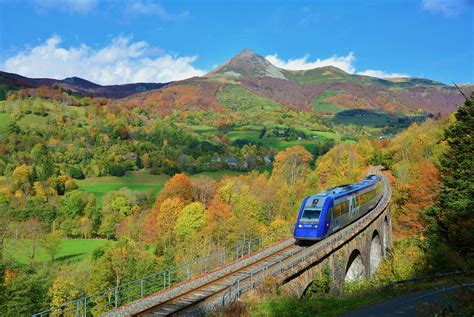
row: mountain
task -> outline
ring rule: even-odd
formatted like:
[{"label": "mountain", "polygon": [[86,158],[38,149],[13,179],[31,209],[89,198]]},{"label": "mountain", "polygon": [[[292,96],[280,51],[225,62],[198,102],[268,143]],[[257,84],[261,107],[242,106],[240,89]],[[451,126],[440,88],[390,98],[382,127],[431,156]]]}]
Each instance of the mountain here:
[{"label": "mountain", "polygon": [[14,89],[31,88],[37,88],[41,86],[56,87],[58,86],[68,92],[83,95],[92,95],[96,97],[117,98],[123,98],[133,94],[149,90],[161,88],[167,84],[160,83],[138,83],[118,85],[112,85],[102,86],[78,77],[72,77],[60,80],[45,78],[30,78],[15,74],[0,71],[0,91],[6,91]]},{"label": "mountain", "polygon": [[270,77],[283,79],[287,79],[282,72],[282,70],[272,64],[263,57],[255,53],[249,49],[245,49],[236,56],[206,75],[209,78],[221,77],[230,78],[263,77]]},{"label": "mountain", "polygon": [[[263,57],[249,49],[245,49],[237,55],[203,76],[165,84],[144,83],[108,86],[102,86],[80,78],[73,77],[62,80],[48,79],[33,79],[14,74],[0,72],[0,92],[10,89],[33,88],[43,85],[60,87],[64,90],[81,95],[90,95],[117,99],[122,97],[121,103],[130,106],[144,106],[150,109],[154,109],[163,114],[169,114],[177,109],[189,111],[212,109],[226,110],[221,100],[226,100],[227,105],[237,104],[242,101],[235,88],[247,96],[252,95],[251,100],[265,98],[279,104],[284,108],[315,113],[331,116],[353,109],[362,109],[372,111],[381,111],[392,114],[447,113],[454,112],[463,101],[463,97],[455,87],[431,80],[420,78],[402,78],[384,79],[347,73],[338,68],[331,66],[299,71],[287,70],[276,67]],[[467,96],[474,89],[474,85],[462,85],[461,88]]]}]

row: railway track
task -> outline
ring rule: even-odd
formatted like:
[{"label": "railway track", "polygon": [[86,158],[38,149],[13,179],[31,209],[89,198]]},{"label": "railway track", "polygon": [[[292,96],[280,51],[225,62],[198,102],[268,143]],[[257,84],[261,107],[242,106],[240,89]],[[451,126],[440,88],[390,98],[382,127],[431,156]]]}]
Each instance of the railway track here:
[{"label": "railway track", "polygon": [[[216,280],[210,282],[202,286],[173,298],[139,314],[135,315],[143,317],[148,316],[185,315],[190,314],[189,308],[199,303],[212,297],[213,298],[221,297],[225,292],[236,280],[240,280],[246,283],[251,283],[253,279],[258,279],[258,274],[252,273],[258,271],[260,267],[277,266],[290,257],[304,249],[306,247],[292,244],[283,248],[236,271],[230,273]],[[194,313],[199,314],[199,308]]]}]

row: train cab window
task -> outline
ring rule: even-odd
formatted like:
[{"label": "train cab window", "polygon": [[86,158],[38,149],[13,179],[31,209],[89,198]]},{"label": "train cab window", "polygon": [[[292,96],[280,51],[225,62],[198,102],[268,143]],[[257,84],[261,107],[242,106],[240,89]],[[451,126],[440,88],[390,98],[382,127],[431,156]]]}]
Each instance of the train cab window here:
[{"label": "train cab window", "polygon": [[301,220],[315,220],[319,219],[321,211],[320,209],[305,209],[301,217]]}]

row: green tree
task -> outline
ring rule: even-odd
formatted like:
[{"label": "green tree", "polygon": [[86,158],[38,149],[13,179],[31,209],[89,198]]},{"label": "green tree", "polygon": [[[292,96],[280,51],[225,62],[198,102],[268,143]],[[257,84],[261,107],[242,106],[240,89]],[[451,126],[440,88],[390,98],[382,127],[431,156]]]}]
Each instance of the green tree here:
[{"label": "green tree", "polygon": [[474,253],[474,148],[473,132],[474,128],[474,93],[458,110],[455,115],[456,120],[445,130],[445,135],[449,148],[441,159],[442,185],[438,200],[432,208],[428,211],[427,216],[430,223],[431,242],[438,240],[447,244],[452,249],[464,256]]},{"label": "green tree", "polygon": [[8,125],[7,130],[8,134],[19,134],[21,131],[20,127],[16,124],[17,123],[13,121]]},{"label": "green tree", "polygon": [[48,291],[53,279],[52,271],[45,267],[22,266],[20,267],[6,267],[5,272],[8,277],[4,280],[2,293],[0,296],[7,300],[0,300],[0,311],[3,316],[27,316],[40,311],[47,309],[49,300]]},{"label": "green tree", "polygon": [[199,202],[195,202],[190,204],[183,208],[178,217],[174,229],[174,231],[178,240],[183,241],[187,241],[191,240],[198,231],[204,226],[206,221],[205,214],[205,206]]},{"label": "green tree", "polygon": [[41,245],[51,257],[51,261],[54,261],[55,257],[58,253],[62,247],[62,243],[61,239],[62,235],[60,231],[55,231],[50,233],[49,233],[44,236],[41,242]]},{"label": "green tree", "polygon": [[73,178],[76,179],[84,179],[85,177],[83,172],[81,168],[77,165],[67,165],[66,170],[67,174]]}]

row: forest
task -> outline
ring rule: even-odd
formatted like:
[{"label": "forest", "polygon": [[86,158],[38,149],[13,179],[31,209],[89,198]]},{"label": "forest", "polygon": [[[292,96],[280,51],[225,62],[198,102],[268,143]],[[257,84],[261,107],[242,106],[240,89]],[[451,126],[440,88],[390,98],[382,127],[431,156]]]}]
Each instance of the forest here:
[{"label": "forest", "polygon": [[[55,97],[26,93],[12,95],[0,104],[0,291],[0,309],[5,316],[27,315],[146,276],[166,268],[185,263],[248,238],[264,237],[265,246],[290,235],[288,227],[294,223],[299,205],[306,196],[331,187],[360,180],[370,166],[382,165],[391,181],[394,193],[392,204],[395,244],[390,257],[379,271],[381,281],[403,279],[427,272],[472,269],[473,225],[473,145],[471,133],[474,127],[473,96],[453,116],[431,118],[423,122],[415,122],[392,138],[376,138],[370,128],[363,126],[327,125],[315,117],[312,127],[294,128],[291,121],[308,114],[293,112],[277,112],[275,121],[246,130],[239,130],[228,121],[216,122],[215,127],[198,131],[203,122],[198,112],[183,117],[179,112],[163,117],[138,107],[124,108],[110,102],[104,105],[99,100],[60,95],[75,101],[66,105]],[[109,191],[100,196],[81,188],[81,182],[89,179],[94,182],[104,177],[125,177],[139,172],[141,177],[165,175],[162,188],[153,191],[135,190],[126,187]],[[64,254],[66,248],[73,249],[75,240],[91,243],[90,250]],[[335,138],[312,139],[317,133],[334,133]],[[285,145],[276,148],[268,143],[272,138]],[[349,141],[342,136],[350,130],[355,132]],[[223,173],[218,177],[208,177],[215,171]],[[249,141],[248,130],[256,133]],[[246,126],[253,117],[242,120]]]}]

